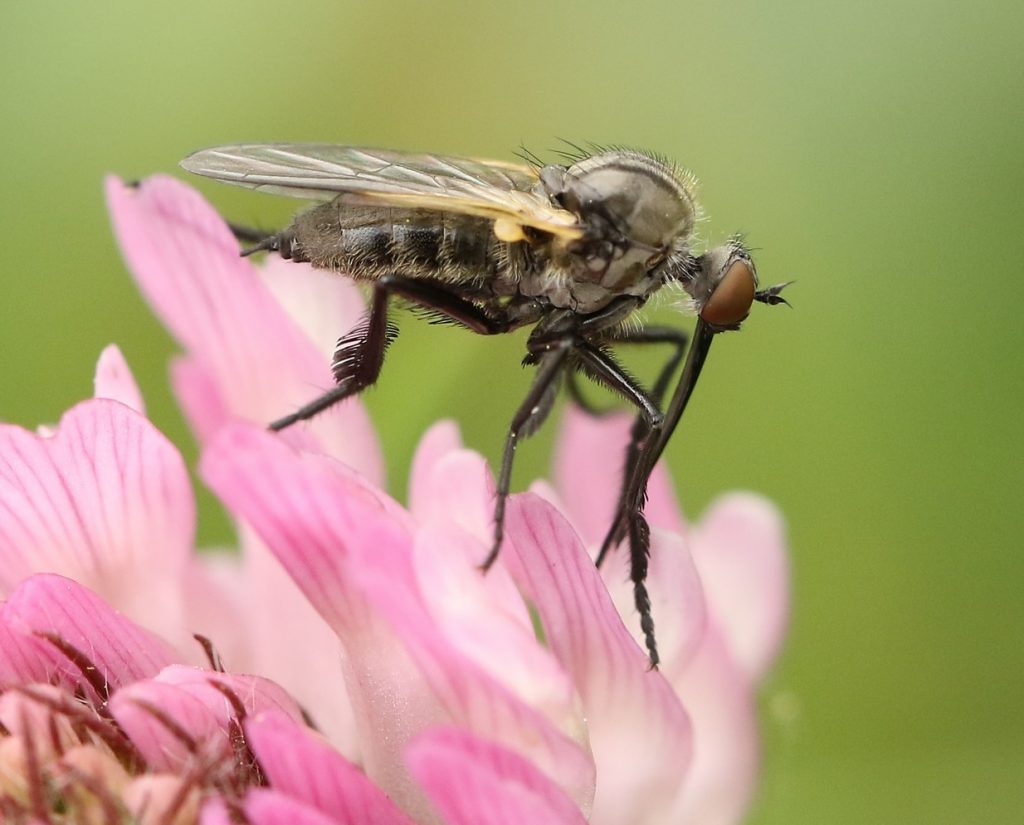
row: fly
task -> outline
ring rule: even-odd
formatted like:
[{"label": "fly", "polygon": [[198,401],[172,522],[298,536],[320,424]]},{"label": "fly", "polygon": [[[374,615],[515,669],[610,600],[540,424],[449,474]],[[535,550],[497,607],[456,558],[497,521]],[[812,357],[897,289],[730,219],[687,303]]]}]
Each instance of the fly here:
[{"label": "fly", "polygon": [[[386,318],[390,298],[399,298],[434,317],[488,336],[530,326],[525,362],[537,368],[531,388],[512,419],[504,447],[495,503],[493,542],[482,567],[487,570],[499,554],[516,447],[545,422],[562,381],[579,400],[577,375],[587,376],[637,408],[617,510],[596,561],[599,566],[612,547],[628,539],[634,600],[652,667],[659,661],[647,589],[649,533],[643,510],[648,479],[685,410],[715,335],[740,328],[754,301],[776,306],[786,283],[759,290],[755,266],[747,249],[736,239],[698,255],[690,246],[699,211],[693,179],[660,157],[636,149],[597,149],[567,158],[568,165],[542,164],[532,157],[520,164],[326,144],[242,144],[201,150],[181,161],[187,171],[255,189],[319,201],[279,233],[267,234],[236,228],[236,234],[255,243],[241,254],[269,251],[368,283],[372,294],[366,319],[338,341],[332,365],[336,386],[269,426],[276,431],[308,418],[375,383],[395,331]],[[698,319],[682,373],[664,410],[661,404],[687,347],[687,335],[673,327],[639,327],[629,322],[652,295],[668,283],[684,288]],[[668,344],[672,351],[651,390],[644,388],[621,367],[614,353],[619,344]]]}]

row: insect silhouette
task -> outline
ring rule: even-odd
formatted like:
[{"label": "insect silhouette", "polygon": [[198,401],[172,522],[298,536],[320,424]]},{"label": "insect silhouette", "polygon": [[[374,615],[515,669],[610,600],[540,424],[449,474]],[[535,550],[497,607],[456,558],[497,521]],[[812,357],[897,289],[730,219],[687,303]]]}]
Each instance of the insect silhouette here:
[{"label": "insect silhouette", "polygon": [[[781,304],[783,284],[759,290],[754,262],[738,239],[697,255],[690,246],[699,211],[693,179],[657,155],[632,149],[595,147],[566,155],[564,164],[543,164],[531,155],[521,164],[325,144],[242,144],[199,150],[181,163],[190,172],[255,189],[319,201],[281,232],[270,234],[235,227],[238,236],[255,244],[241,254],[269,251],[368,283],[372,292],[367,318],[338,342],[332,366],[337,386],[269,426],[276,431],[310,417],[375,383],[396,330],[387,318],[389,299],[399,298],[435,320],[459,325],[486,336],[531,326],[524,363],[537,366],[531,389],[511,420],[498,477],[492,548],[482,565],[489,568],[500,551],[515,448],[545,421],[562,382],[582,402],[576,378],[581,373],[637,407],[617,508],[597,559],[599,566],[611,548],[628,539],[634,599],[652,668],[659,660],[646,582],[650,535],[643,513],[648,478],[685,410],[715,335],[739,328],[754,303]],[[656,291],[672,283],[686,291],[698,319],[682,371],[663,411],[661,404],[686,350],[687,335],[671,327],[638,327],[633,316]],[[670,345],[671,352],[650,391],[622,368],[613,351],[619,344]]]}]

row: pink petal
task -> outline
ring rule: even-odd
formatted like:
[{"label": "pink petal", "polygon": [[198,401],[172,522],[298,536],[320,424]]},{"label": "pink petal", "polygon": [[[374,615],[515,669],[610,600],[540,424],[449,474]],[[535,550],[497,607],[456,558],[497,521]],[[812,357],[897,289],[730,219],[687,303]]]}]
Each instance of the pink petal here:
[{"label": "pink petal", "polygon": [[527,606],[506,569],[500,563],[483,576],[478,566],[490,546],[490,530],[485,543],[452,524],[435,523],[417,531],[413,553],[418,585],[433,620],[438,624],[440,632],[464,654],[531,707],[539,710],[550,719],[570,719],[578,716],[575,690],[565,671],[547,649],[537,643],[535,630]]},{"label": "pink petal", "polygon": [[271,786],[277,791],[322,812],[343,825],[381,825],[412,822],[360,770],[310,730],[277,713],[267,712],[246,721],[245,730],[248,744],[257,758]]},{"label": "pink petal", "polygon": [[251,825],[336,825],[337,821],[310,806],[295,800],[275,790],[258,788],[249,792],[245,798],[243,808],[247,822]]},{"label": "pink petal", "polygon": [[[117,237],[127,262],[151,306],[218,388],[223,403],[203,408],[206,414],[227,411],[233,416],[264,424],[293,410],[333,385],[328,363],[314,344],[298,329],[263,284],[251,262],[238,256],[238,245],[220,216],[193,190],[170,177],[157,176],[132,189],[113,178],[107,180],[107,197]],[[381,477],[383,463],[369,419],[359,401],[350,400],[318,416],[308,427],[327,451],[376,480]],[[224,421],[202,420],[199,432],[214,432]]]},{"label": "pink petal", "polygon": [[[113,790],[122,788],[129,781],[129,775],[125,768],[110,751],[103,750],[91,744],[76,744],[62,753],[58,762],[49,766],[58,784],[70,781],[81,787],[83,783],[83,777],[87,777],[89,781]],[[64,701],[69,701],[68,697],[64,697]]]},{"label": "pink petal", "polygon": [[156,677],[157,681],[180,688],[201,701],[212,711],[224,729],[237,718],[240,712],[247,716],[270,710],[277,711],[296,721],[303,719],[301,709],[282,687],[260,676],[215,672],[182,665],[174,665],[165,668]]},{"label": "pink petal", "polygon": [[[591,416],[574,405],[568,405],[565,412],[556,450],[554,475],[557,489],[566,508],[566,512],[586,542],[591,544],[602,541],[608,530],[621,487],[626,447],[633,418],[625,414],[613,414],[599,417]],[[644,510],[649,524],[682,533],[684,529],[670,478],[660,463],[648,484],[648,502]]]},{"label": "pink petal", "polygon": [[423,786],[448,825],[520,825],[524,823],[582,825],[586,821],[580,811],[558,786],[521,756],[482,738],[454,728],[435,728],[417,737],[406,750],[406,759],[413,773]]},{"label": "pink petal", "polygon": [[53,574],[40,574],[23,581],[10,596],[4,607],[3,618],[11,626],[57,639],[87,658],[95,673],[89,681],[79,680],[84,684],[102,684],[107,694],[128,684],[153,675],[177,658],[173,650],[163,641],[114,611],[95,594],[71,580]]},{"label": "pink petal", "polygon": [[[248,671],[262,674],[276,681],[292,695],[311,716],[317,728],[335,745],[351,755],[357,753],[355,726],[351,705],[346,692],[338,636],[314,607],[264,544],[244,525],[240,533],[245,562],[244,572],[245,626],[252,640],[257,640],[255,648],[245,660]],[[274,604],[274,611],[266,610],[268,604]]]},{"label": "pink petal", "polygon": [[51,645],[28,632],[9,626],[6,620],[5,605],[0,604],[0,692],[13,685],[36,683],[47,683],[55,679],[58,672],[68,674],[68,665]]},{"label": "pink petal", "polygon": [[94,398],[108,398],[122,403],[139,413],[145,415],[144,402],[134,377],[121,351],[114,343],[106,347],[101,354],[97,366],[94,381]]},{"label": "pink petal", "polygon": [[188,422],[199,441],[204,443],[213,437],[220,426],[231,417],[232,412],[223,396],[215,375],[196,359],[186,356],[179,356],[172,359],[170,367],[170,379],[175,394]]},{"label": "pink petal", "polygon": [[489,467],[483,457],[471,450],[458,449],[439,457],[429,473],[421,473],[417,480],[415,516],[420,523],[437,523],[456,524],[485,543],[476,562],[482,562],[493,540],[494,485]]},{"label": "pink petal", "polygon": [[55,712],[51,703],[59,705],[68,702],[70,697],[58,687],[51,685],[30,685],[25,692],[16,690],[0,694],[0,723],[6,732],[25,741],[31,741],[36,751],[36,757],[43,765],[57,758],[70,749],[79,745],[83,734],[67,716]]},{"label": "pink petal", "polygon": [[80,403],[65,414],[54,437],[43,438],[14,426],[0,425],[0,593],[9,592],[20,580],[37,571],[61,572],[97,590],[104,598],[147,626],[171,634],[181,631],[181,610],[177,582],[190,556],[195,518],[194,505],[187,473],[179,453],[147,420],[117,401],[97,399]]},{"label": "pink petal", "polygon": [[601,823],[657,821],[686,775],[691,750],[691,725],[672,687],[659,672],[649,670],[646,658],[620,620],[601,579],[570,525],[545,501],[526,493],[510,499],[507,564],[525,596],[536,607],[550,648],[571,675],[584,704],[599,780],[591,822]]},{"label": "pink petal", "polygon": [[[671,682],[674,674],[684,670],[703,638],[707,622],[707,611],[702,582],[690,552],[688,541],[677,533],[655,527],[651,529],[649,566],[646,585],[651,602],[658,648],[661,659],[660,670]],[[630,577],[630,560],[627,546],[621,546],[610,553],[601,570],[601,574],[619,614],[639,646],[644,646],[644,641],[634,600],[634,590]]]},{"label": "pink petal", "polygon": [[237,825],[235,818],[231,815],[223,799],[219,797],[210,797],[203,802],[199,819],[199,825]]},{"label": "pink petal", "polygon": [[409,480],[409,510],[418,521],[424,521],[433,511],[435,489],[432,480],[437,464],[449,454],[462,449],[462,441],[457,424],[450,420],[442,420],[430,427],[420,440],[412,464]]},{"label": "pink petal", "polygon": [[789,591],[789,569],[782,518],[777,508],[765,499],[752,494],[735,493],[718,499],[703,517],[693,536],[693,553],[705,590],[711,615],[724,634],[729,650],[752,679],[760,678],[773,661],[781,645],[788,621]]},{"label": "pink petal", "polygon": [[[414,547],[414,561],[419,587],[445,634],[465,653],[534,708],[541,709],[551,719],[572,717],[574,691],[563,670],[546,649],[537,644],[532,621],[518,590],[499,563],[484,577],[477,567],[489,551],[493,540],[494,485],[488,466],[480,454],[462,448],[457,427],[448,421],[433,426],[421,441],[414,461],[410,493],[414,515],[421,524]],[[437,564],[442,553],[455,563]]]},{"label": "pink petal", "polygon": [[[121,688],[110,701],[111,712],[118,723],[140,751],[152,771],[181,771],[199,753],[212,755],[215,747],[219,753],[228,754],[230,747],[226,726],[204,702],[185,689],[154,680],[146,680]],[[193,739],[194,744],[183,740],[178,732],[183,732]]]},{"label": "pink petal", "polygon": [[[249,615],[244,604],[246,582],[241,570],[241,559],[238,552],[207,550],[197,554],[187,569],[181,585],[185,610],[183,625],[191,633],[205,637],[211,644],[226,669],[232,672],[261,672],[253,663],[253,648],[260,646],[263,640],[258,638],[248,625]],[[190,641],[189,648],[199,651],[199,641],[193,637]],[[203,664],[210,664],[204,649],[202,659]]]},{"label": "pink petal", "polygon": [[297,452],[278,437],[259,428],[239,425],[224,429],[203,456],[200,467],[201,475],[233,512],[247,521],[274,553],[311,602],[335,629],[349,625],[358,627],[367,613],[363,597],[348,585],[340,569],[352,551],[350,533],[370,531],[377,526],[392,539],[379,547],[382,554],[394,555],[394,549],[408,534],[411,523],[400,506],[325,455]]},{"label": "pink petal", "polygon": [[[224,396],[217,377],[197,359],[186,356],[180,356],[172,359],[170,369],[173,389],[185,416],[199,441],[205,443],[212,439],[225,424],[236,417]],[[323,452],[324,448],[313,430],[303,424],[290,428],[280,436],[295,445],[317,452]]]},{"label": "pink petal", "polygon": [[315,269],[308,264],[288,261],[276,255],[269,255],[259,271],[262,281],[296,326],[301,328],[318,349],[326,364],[331,362],[338,340],[358,323],[365,314],[365,302],[361,292],[352,279],[333,272]]},{"label": "pink petal", "polygon": [[756,784],[759,762],[756,705],[751,685],[746,675],[737,667],[719,634],[712,627],[684,675],[675,680],[675,685],[693,720],[694,759],[679,797],[668,809],[665,822],[698,822],[704,825],[728,825],[741,821],[748,810]]},{"label": "pink petal", "polygon": [[146,774],[133,779],[121,794],[132,823],[136,825],[187,825],[195,821],[200,808],[200,790],[198,784],[189,778],[175,775]]},{"label": "pink petal", "polygon": [[316,608],[338,633],[346,652],[347,683],[356,713],[367,772],[406,810],[416,810],[420,793],[398,766],[398,751],[413,732],[438,719],[453,719],[470,728],[488,731],[494,738],[530,756],[577,799],[587,800],[593,777],[587,756],[549,721],[526,706],[459,652],[440,630],[423,603],[410,561],[411,543],[409,517],[330,458],[298,454],[264,431],[238,427],[221,434],[204,456],[201,469],[206,480],[232,510],[248,521],[272,550]]}]

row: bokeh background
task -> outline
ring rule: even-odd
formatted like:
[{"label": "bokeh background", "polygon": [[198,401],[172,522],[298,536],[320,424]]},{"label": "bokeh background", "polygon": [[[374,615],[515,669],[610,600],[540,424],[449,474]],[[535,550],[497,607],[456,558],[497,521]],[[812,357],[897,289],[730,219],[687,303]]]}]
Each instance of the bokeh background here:
[{"label": "bokeh background", "polygon": [[[643,146],[672,156],[698,173],[709,219],[701,229],[713,243],[740,229],[747,232],[765,282],[794,279],[791,310],[757,307],[743,331],[720,340],[669,457],[688,513],[697,516],[718,493],[742,486],[779,501],[790,523],[794,579],[793,629],[780,666],[764,690],[765,779],[752,820],[758,823],[1024,822],[1024,562],[1021,507],[1022,337],[1018,293],[1024,171],[1024,11],[1010,0],[979,4],[908,0],[660,3],[656,4],[249,2],[4,2],[0,27],[0,250],[0,418],[35,427],[89,394],[94,360],[107,342],[118,341],[141,380],[153,419],[194,459],[196,452],[165,383],[172,343],[141,302],[114,247],[101,195],[101,175],[175,172],[178,158],[203,145],[246,140],[322,140],[507,158],[522,143],[544,157],[559,137]],[[522,339],[486,340],[406,320],[381,385],[367,396],[388,453],[393,490],[401,497],[413,445],[427,424],[444,415],[458,419],[468,442],[493,460],[528,376],[518,368]],[[200,188],[236,220],[272,227],[284,222],[297,203],[200,182]],[[523,450],[517,487],[546,471],[553,427]],[[200,531],[204,543],[230,542],[230,527],[207,494]]]}]

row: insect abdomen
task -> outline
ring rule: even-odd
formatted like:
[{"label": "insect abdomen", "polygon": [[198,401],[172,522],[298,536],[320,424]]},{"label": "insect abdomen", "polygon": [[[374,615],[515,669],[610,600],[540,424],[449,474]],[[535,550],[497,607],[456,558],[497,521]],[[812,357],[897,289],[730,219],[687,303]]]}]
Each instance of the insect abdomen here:
[{"label": "insect abdomen", "polygon": [[333,201],[314,208],[298,216],[290,230],[293,235],[293,257],[309,261],[316,267],[338,271],[360,279],[374,279],[388,273],[456,282],[488,281],[499,273],[508,257],[507,245],[494,236],[490,221],[475,217],[420,210],[357,206]]}]

